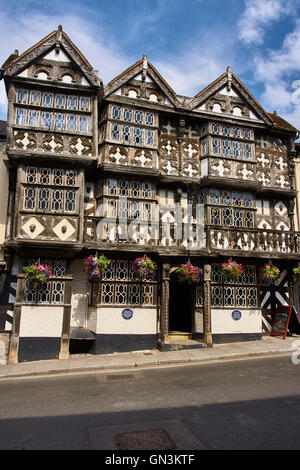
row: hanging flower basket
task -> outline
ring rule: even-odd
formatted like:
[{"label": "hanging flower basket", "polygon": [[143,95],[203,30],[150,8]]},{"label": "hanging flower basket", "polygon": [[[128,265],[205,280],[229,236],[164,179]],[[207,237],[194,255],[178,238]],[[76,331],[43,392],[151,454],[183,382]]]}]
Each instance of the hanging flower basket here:
[{"label": "hanging flower basket", "polygon": [[277,281],[279,278],[280,272],[279,268],[275,266],[270,262],[271,263],[267,263],[261,268],[260,269],[260,273],[263,280],[264,281],[267,283],[271,283]]},{"label": "hanging flower basket", "polygon": [[192,264],[189,259],[186,264],[181,264],[181,267],[176,270],[176,274],[177,274],[179,282],[182,283],[187,282],[191,284],[199,284],[202,278],[202,274],[201,269],[197,267],[192,265]]},{"label": "hanging flower basket", "polygon": [[84,271],[91,275],[93,277],[102,277],[102,276],[107,268],[111,261],[111,260],[107,259],[103,254],[99,257],[91,255],[88,257],[84,259],[84,265],[85,263]]},{"label": "hanging flower basket", "polygon": [[136,279],[139,280],[153,280],[155,276],[157,267],[155,263],[148,257],[145,254],[144,257],[140,257],[135,259],[133,263],[132,268],[135,273]]},{"label": "hanging flower basket", "polygon": [[25,280],[30,284],[35,287],[37,287],[45,282],[47,282],[52,275],[52,271],[50,266],[36,262],[28,266],[23,267],[23,271],[25,272]]},{"label": "hanging flower basket", "polygon": [[299,263],[298,267],[293,268],[294,277],[294,281],[296,285],[297,284],[300,283],[300,265]]},{"label": "hanging flower basket", "polygon": [[244,271],[242,264],[240,264],[230,259],[229,258],[226,262],[222,263],[222,274],[225,278],[229,279],[238,280],[243,273]]}]

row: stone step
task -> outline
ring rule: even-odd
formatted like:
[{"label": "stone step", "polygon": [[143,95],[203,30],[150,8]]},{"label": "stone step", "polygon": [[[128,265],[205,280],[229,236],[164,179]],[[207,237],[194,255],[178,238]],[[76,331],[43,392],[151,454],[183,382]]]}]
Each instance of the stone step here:
[{"label": "stone step", "polygon": [[169,338],[169,342],[167,343],[158,343],[158,349],[162,351],[171,351],[187,349],[197,349],[201,348],[206,347],[205,343],[203,341],[191,339],[174,339],[170,337]]}]

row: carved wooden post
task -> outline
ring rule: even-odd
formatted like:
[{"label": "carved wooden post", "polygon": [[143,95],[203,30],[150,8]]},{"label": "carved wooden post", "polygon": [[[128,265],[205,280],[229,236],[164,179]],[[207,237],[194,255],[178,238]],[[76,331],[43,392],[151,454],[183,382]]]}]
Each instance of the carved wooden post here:
[{"label": "carved wooden post", "polygon": [[208,345],[212,345],[211,319],[211,265],[206,264],[204,267],[204,294],[203,317],[203,324],[204,342]]},{"label": "carved wooden post", "polygon": [[12,332],[10,340],[8,359],[8,364],[14,364],[18,363],[19,338],[20,327],[21,313],[22,305],[24,300],[25,282],[25,277],[23,274],[18,277],[17,286],[16,299],[14,307],[14,314]]},{"label": "carved wooden post", "polygon": [[169,292],[170,270],[170,264],[163,264],[162,269],[162,297],[161,304],[160,321],[161,341],[164,343],[168,341],[169,329]]}]

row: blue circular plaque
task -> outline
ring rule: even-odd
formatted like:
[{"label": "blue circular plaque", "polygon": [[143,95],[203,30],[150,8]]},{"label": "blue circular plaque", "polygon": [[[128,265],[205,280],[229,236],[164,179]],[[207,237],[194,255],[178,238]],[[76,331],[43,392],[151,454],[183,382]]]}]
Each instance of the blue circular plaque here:
[{"label": "blue circular plaque", "polygon": [[129,308],[126,308],[122,310],[122,317],[127,320],[132,318],[133,314],[133,310]]},{"label": "blue circular plaque", "polygon": [[242,315],[241,311],[237,310],[234,310],[232,313],[232,317],[234,320],[238,320],[240,319]]}]

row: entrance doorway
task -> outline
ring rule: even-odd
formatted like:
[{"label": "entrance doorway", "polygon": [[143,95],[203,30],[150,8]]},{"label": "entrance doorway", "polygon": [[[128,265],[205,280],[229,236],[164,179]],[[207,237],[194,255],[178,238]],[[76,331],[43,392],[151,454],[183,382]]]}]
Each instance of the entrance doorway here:
[{"label": "entrance doorway", "polygon": [[191,285],[187,283],[179,283],[178,278],[175,272],[173,272],[170,277],[170,288],[169,311],[169,332],[182,332],[191,333],[193,328],[193,312],[194,308],[195,286]]}]

